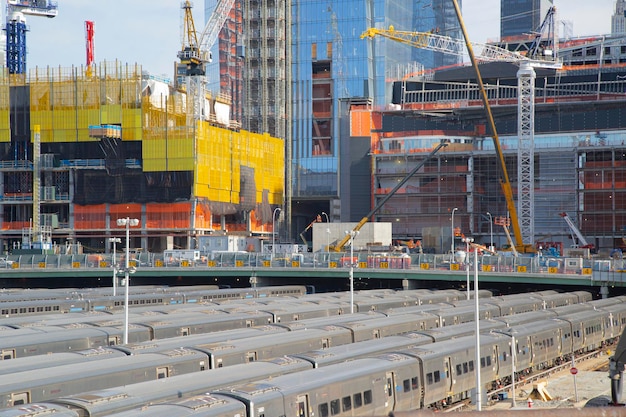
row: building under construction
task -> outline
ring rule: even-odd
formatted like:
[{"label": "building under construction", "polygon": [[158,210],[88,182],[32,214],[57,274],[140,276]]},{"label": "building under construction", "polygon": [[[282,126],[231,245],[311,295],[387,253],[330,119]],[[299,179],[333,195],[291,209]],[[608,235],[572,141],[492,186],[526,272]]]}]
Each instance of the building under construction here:
[{"label": "building under construction", "polygon": [[[492,240],[500,248],[508,243],[503,228],[493,223],[497,217],[507,217],[507,205],[500,184],[502,175],[473,70],[469,67],[461,67],[395,83],[393,105],[384,111],[375,111],[360,104],[353,106],[350,115],[351,137],[369,137],[372,155],[371,176],[372,204],[384,197],[441,139],[450,139],[450,145],[429,161],[376,214],[376,221],[392,222],[394,237],[400,239],[422,239],[425,250],[451,248],[451,226],[456,230],[457,241],[454,246],[464,246],[459,237],[470,236],[487,245]],[[560,250],[582,244],[560,214],[567,213],[586,240],[607,253],[626,246],[626,106],[626,83],[623,79],[624,68],[623,64],[569,67],[556,71],[538,71],[535,89],[533,177],[535,230],[528,243],[542,248],[554,247]],[[486,85],[514,195],[521,175],[518,170],[518,118],[516,65],[505,63],[482,65],[481,72]]]},{"label": "building under construction", "polygon": [[139,226],[133,229],[131,246],[157,252],[168,247],[194,247],[194,237],[212,233],[241,233],[247,236],[271,233],[273,208],[283,204],[284,164],[284,140],[231,127],[238,124],[218,123],[228,111],[229,104],[218,98],[207,98],[211,112],[203,121],[189,122],[189,102],[184,93],[174,90],[171,85],[142,73],[141,67],[107,63],[86,71],[82,68],[32,69],[27,76],[0,73],[0,217],[0,234],[5,250],[17,248],[30,241],[37,227],[32,218],[41,217],[40,225],[50,230],[51,243],[63,246],[68,242],[78,242],[93,251],[107,250],[109,237],[124,235],[124,227],[118,226],[116,220],[122,218],[138,218]]}]

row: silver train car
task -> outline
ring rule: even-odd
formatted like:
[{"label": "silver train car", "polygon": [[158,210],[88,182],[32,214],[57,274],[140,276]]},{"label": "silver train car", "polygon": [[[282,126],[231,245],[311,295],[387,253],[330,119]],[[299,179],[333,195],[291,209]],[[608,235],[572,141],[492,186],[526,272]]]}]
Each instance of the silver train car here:
[{"label": "silver train car", "polygon": [[[406,340],[396,342],[386,338],[314,351],[305,354],[289,355],[290,358],[309,361],[311,366],[321,369],[331,369],[335,379],[327,380],[329,387],[315,386],[317,375],[300,371],[296,381],[303,381],[302,387],[310,387],[310,391],[302,390],[301,394],[307,393],[314,397],[325,395],[327,405],[310,403],[309,415],[324,415],[326,409],[336,411],[339,416],[353,415],[343,411],[343,402],[359,401],[345,399],[341,396],[334,400],[342,390],[356,389],[359,379],[350,379],[350,374],[344,374],[343,365],[349,369],[362,367],[360,359],[342,364],[346,359],[379,354],[381,350],[393,352],[387,355],[403,355],[416,359],[417,367],[412,378],[392,378],[391,389],[394,404],[404,407],[401,394],[406,389],[411,392],[415,383],[418,391],[411,395],[419,400],[416,406],[412,403],[411,407],[437,407],[442,404],[467,397],[474,383],[474,336],[464,336],[460,334],[445,340],[430,344],[427,336],[413,342],[407,335],[393,338]],[[566,359],[575,349],[574,338],[570,336],[576,327],[571,316],[566,320],[549,318],[529,325],[520,324],[508,329],[501,323],[503,330],[495,330],[481,324],[481,331],[490,332],[481,335],[481,376],[487,388],[495,381],[509,379],[512,369],[512,343],[515,339],[518,376]],[[287,375],[255,383],[265,387],[261,391],[274,392],[277,397],[289,394],[281,392],[282,386],[290,386],[294,383],[272,385]],[[225,390],[212,391],[211,385],[206,383],[189,390],[189,396],[196,392],[229,395]],[[396,365],[404,372],[404,361],[388,361],[391,366],[384,375],[396,375]],[[626,312],[626,306],[616,311],[603,313],[605,317],[618,317]],[[230,397],[247,404],[243,394]],[[180,376],[158,382],[174,384]],[[131,411],[126,408],[128,416],[141,415],[139,410]],[[95,398],[106,394],[88,393],[85,398]],[[265,399],[254,394],[254,406]],[[248,391],[234,384],[235,388],[227,391]],[[241,364],[221,369],[235,371]],[[582,327],[589,327],[593,321],[581,322]],[[614,322],[615,328],[621,320],[616,318]],[[83,416],[98,416],[85,412]],[[202,384],[201,379],[195,378],[197,384]],[[610,337],[611,333],[604,332],[605,337]],[[361,397],[370,394],[361,391]],[[205,414],[223,417],[223,414]],[[587,343],[595,343],[592,339],[587,339]],[[108,408],[107,412],[113,412],[114,408]],[[53,404],[62,400],[52,400]],[[166,398],[162,401],[175,401]],[[406,408],[394,408],[401,411]],[[133,404],[126,402],[127,407]],[[130,387],[117,388],[122,390]]]}]

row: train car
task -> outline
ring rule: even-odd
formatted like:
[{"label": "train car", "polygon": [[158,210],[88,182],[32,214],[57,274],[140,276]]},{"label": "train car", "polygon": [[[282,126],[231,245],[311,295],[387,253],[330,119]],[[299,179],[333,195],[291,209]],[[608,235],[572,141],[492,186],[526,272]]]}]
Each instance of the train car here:
[{"label": "train car", "polygon": [[340,325],[344,323],[358,322],[389,317],[383,313],[372,311],[368,311],[370,312],[362,313],[344,314],[335,316],[323,317],[293,321],[287,321],[279,323],[275,323],[274,325],[280,327],[293,331],[303,329],[331,325]]},{"label": "train car", "polygon": [[564,357],[572,353],[571,348],[571,327],[567,322],[554,319],[551,319],[499,329],[494,329],[493,332],[504,334],[510,337],[515,337],[516,344],[517,360],[516,364],[519,371],[526,370],[528,372],[545,369],[563,360]]},{"label": "train car", "polygon": [[[475,334],[476,330],[476,322],[468,322],[466,323],[444,327],[440,327],[418,331],[417,333],[425,335],[431,338],[435,342],[439,342],[451,339]],[[492,320],[481,320],[479,323],[480,332],[488,332],[492,330],[507,327],[504,323]]]},{"label": "train car", "polygon": [[200,371],[207,369],[207,356],[197,351],[178,349],[180,350],[147,354],[132,357],[128,356],[120,357],[113,360],[104,360],[81,363],[79,368],[74,364],[14,373],[0,381],[0,407],[9,407],[41,401],[45,401],[58,397],[96,389],[100,389],[150,380],[160,379],[175,375]]},{"label": "train car", "polygon": [[[416,358],[420,363],[420,371],[419,380],[423,386],[424,394],[419,408],[435,407],[443,404],[470,398],[470,391],[476,388],[475,380],[476,356],[476,339],[471,335],[424,346],[398,351],[398,353]],[[499,359],[510,350],[510,339],[500,335],[480,335],[480,373],[482,381],[494,381],[500,373],[500,366]]]},{"label": "train car", "polygon": [[34,404],[25,405],[8,409],[2,410],[2,417],[22,417],[45,416],[53,415],[55,417],[82,417],[76,412],[68,409],[62,405],[42,403]]},{"label": "train car", "polygon": [[298,358],[311,362],[314,368],[322,367],[360,358],[377,355],[382,353],[419,346],[431,344],[433,341],[431,337],[413,332],[391,336],[370,340],[323,349],[294,354],[288,356]]},{"label": "train car", "polygon": [[560,315],[553,320],[564,322],[568,324],[569,331],[571,335],[570,342],[571,343],[570,352],[581,353],[596,349],[602,345],[606,339],[604,334],[605,330],[608,326],[609,318],[609,313],[601,310],[590,310],[588,311],[578,312]]},{"label": "train car", "polygon": [[395,354],[386,354],[371,358],[365,358],[302,372],[284,375],[213,392],[243,401],[248,411],[247,416],[307,416],[327,417],[337,415],[386,415],[395,409],[407,410],[419,407],[421,397],[418,360],[408,356]]},{"label": "train car", "polygon": [[429,329],[438,326],[438,318],[428,313],[418,313],[414,314],[393,315],[389,317],[375,318],[364,320],[341,323],[335,325],[349,329],[352,334],[353,343],[367,340],[384,338],[385,337],[418,330]]},{"label": "train car", "polygon": [[497,306],[500,310],[500,316],[510,315],[539,310],[543,308],[543,303],[541,299],[533,296],[511,297],[493,298],[485,301],[486,304]]},{"label": "train car", "polygon": [[531,323],[537,321],[544,320],[557,317],[557,313],[553,310],[540,310],[536,311],[496,317],[495,316],[492,320],[504,323],[509,327],[512,327],[520,324]]},{"label": "train car", "polygon": [[172,376],[168,378],[125,385],[101,390],[87,391],[69,396],[61,396],[49,402],[57,405],[61,405],[77,413],[82,417],[103,417],[135,408],[142,408],[149,404],[153,403],[179,400],[182,397],[200,395],[233,385],[243,384],[249,381],[275,377],[280,375],[312,369],[311,363],[301,359],[286,357],[282,357],[266,361],[262,361],[216,369],[212,370],[201,377],[198,373],[190,373]]},{"label": "train car", "polygon": [[176,401],[152,404],[148,404],[140,408],[119,413],[112,415],[118,417],[174,417],[200,417],[220,415],[225,417],[230,416],[246,416],[246,410],[245,405],[241,402],[232,398],[215,394],[204,394]]},{"label": "train car", "polygon": [[66,352],[43,355],[31,356],[0,361],[0,375],[7,375],[18,372],[23,372],[29,370],[40,370],[44,368],[72,364],[79,364],[83,362],[128,356],[123,352],[118,350],[106,348],[97,348],[72,352]]},{"label": "train car", "polygon": [[211,369],[278,357],[290,354],[352,343],[352,336],[349,330],[335,326],[325,326],[324,328],[314,329],[305,329],[282,334],[279,338],[273,335],[261,336],[253,338],[233,340],[208,344],[198,344],[187,347],[207,354],[209,358],[209,365]]},{"label": "train car", "polygon": [[258,311],[253,311],[245,313],[226,313],[218,310],[210,309],[206,309],[194,314],[177,314],[161,316],[153,320],[147,320],[133,323],[138,326],[142,326],[149,329],[151,334],[150,340],[158,340],[181,336],[186,336],[195,334],[199,334],[257,326],[273,323],[273,318],[271,314]]},{"label": "train car", "polygon": [[10,338],[0,338],[0,358],[4,360],[16,358],[27,357],[57,352],[62,352],[74,350],[85,350],[109,345],[109,336],[107,333],[95,328],[85,328],[83,329],[74,329],[69,332],[57,331],[53,332],[29,334],[18,337]]},{"label": "train car", "polygon": [[271,334],[276,337],[280,334],[289,332],[287,328],[271,325],[248,328],[236,329],[193,335],[176,337],[139,343],[132,343],[121,345],[111,346],[112,349],[116,349],[126,353],[128,355],[136,355],[149,352],[157,352],[201,344],[216,343],[228,340],[235,340],[245,338],[253,338],[259,336]]},{"label": "train car", "polygon": [[[464,305],[453,308],[446,308],[428,311],[428,313],[437,316],[439,320],[439,327],[454,325],[475,321],[476,317],[475,305],[468,305],[464,303]],[[487,304],[479,304],[479,320],[489,319],[493,317],[498,317],[500,314],[500,309],[495,306]]]}]

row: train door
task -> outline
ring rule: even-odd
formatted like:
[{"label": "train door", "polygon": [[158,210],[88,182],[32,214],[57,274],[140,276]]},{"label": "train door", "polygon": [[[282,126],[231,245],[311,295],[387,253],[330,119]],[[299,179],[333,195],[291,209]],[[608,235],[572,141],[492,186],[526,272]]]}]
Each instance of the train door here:
[{"label": "train door", "polygon": [[445,385],[448,392],[451,392],[453,389],[454,378],[452,376],[451,372],[452,370],[451,365],[452,361],[450,357],[446,357],[445,362],[444,360],[445,378],[446,378]]},{"label": "train door", "polygon": [[392,372],[387,372],[386,375],[385,393],[386,397],[385,405],[387,410],[394,410],[396,401],[395,396],[395,374]]},{"label": "train door", "polygon": [[297,412],[296,417],[309,417],[309,403],[308,396],[306,395],[299,395],[296,400],[297,406]]}]

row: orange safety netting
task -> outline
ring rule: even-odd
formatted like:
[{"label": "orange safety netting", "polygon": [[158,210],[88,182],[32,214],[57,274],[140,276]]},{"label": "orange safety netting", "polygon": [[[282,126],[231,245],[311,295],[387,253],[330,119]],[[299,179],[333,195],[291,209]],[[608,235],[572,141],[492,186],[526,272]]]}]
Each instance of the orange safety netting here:
[{"label": "orange safety netting", "polygon": [[191,227],[191,203],[187,202],[179,202],[181,203],[165,204],[146,204],[146,228],[151,229],[185,229]]},{"label": "orange safety netting", "polygon": [[83,229],[106,229],[106,204],[101,204],[99,205],[92,205],[86,206],[74,205],[74,227],[76,230]]}]

